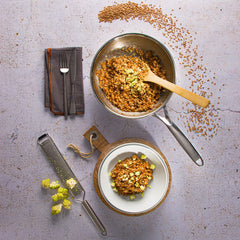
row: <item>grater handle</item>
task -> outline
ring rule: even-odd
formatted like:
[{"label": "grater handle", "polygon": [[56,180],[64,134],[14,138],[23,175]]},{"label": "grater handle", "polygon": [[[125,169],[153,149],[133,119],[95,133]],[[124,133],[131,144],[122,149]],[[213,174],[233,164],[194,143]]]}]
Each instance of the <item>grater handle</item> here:
[{"label": "grater handle", "polygon": [[83,202],[81,203],[83,208],[90,218],[94,224],[95,226],[101,234],[101,235],[106,236],[107,234],[107,232],[105,228],[100,220],[97,216],[96,214],[90,205],[87,200],[83,200],[85,201],[81,201]]}]

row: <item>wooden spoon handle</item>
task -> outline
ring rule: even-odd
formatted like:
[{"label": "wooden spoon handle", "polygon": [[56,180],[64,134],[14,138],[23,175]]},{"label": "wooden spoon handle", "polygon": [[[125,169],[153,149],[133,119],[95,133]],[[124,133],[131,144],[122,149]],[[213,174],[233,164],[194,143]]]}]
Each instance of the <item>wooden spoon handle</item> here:
[{"label": "wooden spoon handle", "polygon": [[206,107],[209,105],[210,101],[207,99],[203,97],[185,89],[178,86],[173,83],[161,78],[157,76],[151,71],[150,70],[148,74],[145,78],[145,81],[152,82],[159,85],[189,100],[195,104],[200,105],[198,106]]}]

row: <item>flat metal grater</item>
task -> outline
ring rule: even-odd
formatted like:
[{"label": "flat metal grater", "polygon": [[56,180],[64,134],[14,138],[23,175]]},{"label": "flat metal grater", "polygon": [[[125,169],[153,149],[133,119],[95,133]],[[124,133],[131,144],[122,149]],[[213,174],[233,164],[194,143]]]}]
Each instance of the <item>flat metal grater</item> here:
[{"label": "flat metal grater", "polygon": [[47,133],[40,136],[37,141],[45,153],[48,158],[48,159],[58,176],[61,180],[64,186],[67,187],[66,182],[67,180],[71,178],[75,179],[77,183],[74,187],[73,189],[69,189],[69,192],[73,198],[79,197],[83,198],[80,201],[81,205],[88,215],[98,230],[103,236],[107,235],[106,229],[105,228],[85,198],[85,191],[64,158],[55,144],[51,137],[47,134]]},{"label": "flat metal grater", "polygon": [[48,158],[49,161],[53,167],[58,176],[61,180],[65,187],[67,187],[66,182],[67,180],[71,178],[75,179],[77,183],[73,189],[69,189],[69,191],[73,198],[76,197],[81,194],[84,190],[67,163],[57,147],[52,139],[48,134],[44,134],[38,138],[38,143],[42,148]]}]

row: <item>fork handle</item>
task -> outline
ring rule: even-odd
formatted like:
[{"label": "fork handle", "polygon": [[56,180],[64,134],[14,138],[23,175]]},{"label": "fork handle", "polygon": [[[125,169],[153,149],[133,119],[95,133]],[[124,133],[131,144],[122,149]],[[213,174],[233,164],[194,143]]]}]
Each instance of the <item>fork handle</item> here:
[{"label": "fork handle", "polygon": [[76,114],[76,110],[75,97],[75,84],[72,84],[71,89],[72,87],[71,95],[72,93],[71,98],[70,107],[69,114],[72,115]]},{"label": "fork handle", "polygon": [[66,76],[65,75],[67,74],[63,74],[64,76],[64,113],[65,119],[67,119],[68,113],[68,107],[67,104],[68,106],[67,101],[67,85]]}]

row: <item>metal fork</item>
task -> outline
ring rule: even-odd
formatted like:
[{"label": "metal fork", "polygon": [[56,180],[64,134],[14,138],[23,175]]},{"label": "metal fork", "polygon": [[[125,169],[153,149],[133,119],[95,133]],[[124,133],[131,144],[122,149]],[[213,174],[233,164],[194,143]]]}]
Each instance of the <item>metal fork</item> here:
[{"label": "metal fork", "polygon": [[67,95],[67,90],[66,73],[70,72],[69,71],[69,68],[67,60],[67,57],[65,52],[60,52],[59,57],[59,61],[60,71],[63,75],[64,91],[64,115],[66,120],[67,118],[68,112]]}]

